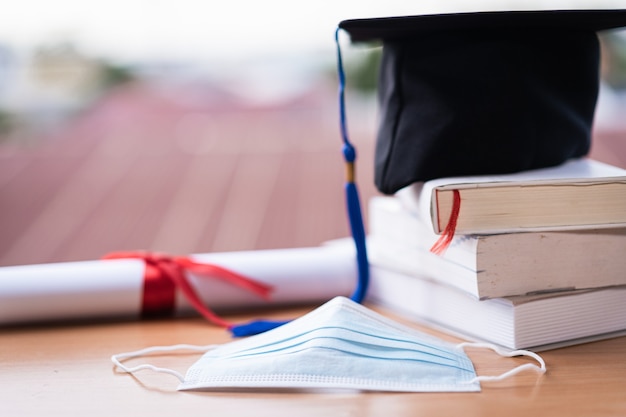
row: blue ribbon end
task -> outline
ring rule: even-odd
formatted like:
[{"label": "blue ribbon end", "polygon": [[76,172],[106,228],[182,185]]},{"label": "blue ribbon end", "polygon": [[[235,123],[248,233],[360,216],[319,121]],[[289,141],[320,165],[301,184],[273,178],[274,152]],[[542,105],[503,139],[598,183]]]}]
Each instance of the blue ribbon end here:
[{"label": "blue ribbon end", "polygon": [[266,332],[273,329],[282,326],[290,321],[276,321],[258,320],[251,322],[233,326],[229,329],[234,337],[241,337],[250,336]]}]

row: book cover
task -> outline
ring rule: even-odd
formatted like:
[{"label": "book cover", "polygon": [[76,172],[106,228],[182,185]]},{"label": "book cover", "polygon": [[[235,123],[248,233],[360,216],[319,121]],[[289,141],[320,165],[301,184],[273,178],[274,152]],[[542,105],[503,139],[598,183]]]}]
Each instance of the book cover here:
[{"label": "book cover", "polygon": [[371,263],[411,275],[426,274],[433,280],[462,290],[479,299],[622,285],[626,285],[626,228],[515,233],[484,235],[456,235],[445,252],[438,256],[429,250],[438,237],[420,216],[405,208],[397,197],[373,197],[369,205],[369,257]]},{"label": "book cover", "polygon": [[443,233],[454,211],[454,192],[460,193],[460,204],[456,221],[455,234],[480,234],[554,230],[571,230],[591,228],[626,226],[626,170],[586,158],[569,161],[559,166],[504,175],[443,178],[414,184],[399,191],[398,196],[410,207],[427,218],[436,234]]}]

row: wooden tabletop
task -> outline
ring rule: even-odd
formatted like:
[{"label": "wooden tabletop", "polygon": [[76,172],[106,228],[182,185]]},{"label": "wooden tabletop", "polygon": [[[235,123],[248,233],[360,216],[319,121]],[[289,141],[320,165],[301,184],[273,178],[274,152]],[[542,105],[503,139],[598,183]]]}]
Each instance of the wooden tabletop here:
[{"label": "wooden tabletop", "polygon": [[[549,371],[541,377],[534,372],[523,373],[501,382],[482,383],[483,390],[479,393],[427,393],[333,392],[315,393],[269,392],[176,392],[178,381],[174,376],[142,371],[132,376],[115,370],[110,359],[111,355],[151,346],[184,343],[203,345],[229,342],[230,336],[225,330],[213,327],[198,317],[153,321],[139,321],[17,328],[1,331],[0,336],[0,416],[65,416],[72,415],[107,416],[171,416],[242,415],[269,416],[411,416],[422,415],[445,416],[459,415],[468,416],[626,416],[626,337],[542,352]],[[502,358],[490,351],[469,349],[468,353],[479,375],[498,374],[528,360]],[[201,354],[165,355],[129,360],[130,365],[148,362],[184,373]],[[295,317],[309,309],[264,312],[266,317]],[[417,326],[450,342],[458,339]],[[245,320],[249,316],[231,316],[234,321]]]}]

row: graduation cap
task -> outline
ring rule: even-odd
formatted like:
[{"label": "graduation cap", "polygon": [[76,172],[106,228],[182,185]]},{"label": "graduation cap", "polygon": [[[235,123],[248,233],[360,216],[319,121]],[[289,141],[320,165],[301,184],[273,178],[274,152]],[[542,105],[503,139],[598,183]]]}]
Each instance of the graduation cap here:
[{"label": "graduation cap", "polygon": [[557,165],[570,158],[584,156],[590,150],[592,125],[599,86],[600,47],[596,32],[626,26],[626,10],[552,10],[544,11],[482,12],[345,20],[338,26],[349,33],[353,42],[383,41],[383,50],[378,87],[381,115],[376,148],[375,181],[380,192],[391,194],[410,183],[451,176],[502,174]]}]

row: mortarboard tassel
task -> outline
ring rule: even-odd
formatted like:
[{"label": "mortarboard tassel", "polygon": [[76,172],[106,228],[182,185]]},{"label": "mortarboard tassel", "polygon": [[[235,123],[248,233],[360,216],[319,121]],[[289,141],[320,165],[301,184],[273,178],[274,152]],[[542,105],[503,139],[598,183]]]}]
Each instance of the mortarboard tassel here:
[{"label": "mortarboard tassel", "polygon": [[345,109],[345,73],[343,68],[343,64],[339,39],[340,28],[335,31],[335,38],[337,49],[337,62],[339,85],[339,96],[340,126],[342,139],[344,144],[343,149],[343,153],[346,164],[346,181],[345,188],[347,212],[352,235],[356,249],[358,273],[357,287],[351,298],[354,301],[360,303],[365,299],[369,282],[369,264],[367,256],[366,241],[366,236],[363,223],[362,214],[358,189],[356,185],[355,171],[356,151],[348,136]]},{"label": "mortarboard tassel", "polygon": [[[369,282],[369,266],[366,247],[366,236],[363,221],[359,195],[355,180],[355,170],[356,152],[348,137],[345,110],[345,77],[339,40],[339,27],[334,34],[337,47],[337,64],[339,83],[339,103],[341,136],[344,144],[342,150],[346,164],[346,182],[345,186],[346,206],[351,232],[356,248],[358,278],[356,288],[351,297],[353,301],[360,303],[365,299]],[[260,320],[241,325],[237,325],[230,328],[233,336],[238,337],[253,335],[270,330],[288,322],[289,321],[270,321]]]}]

